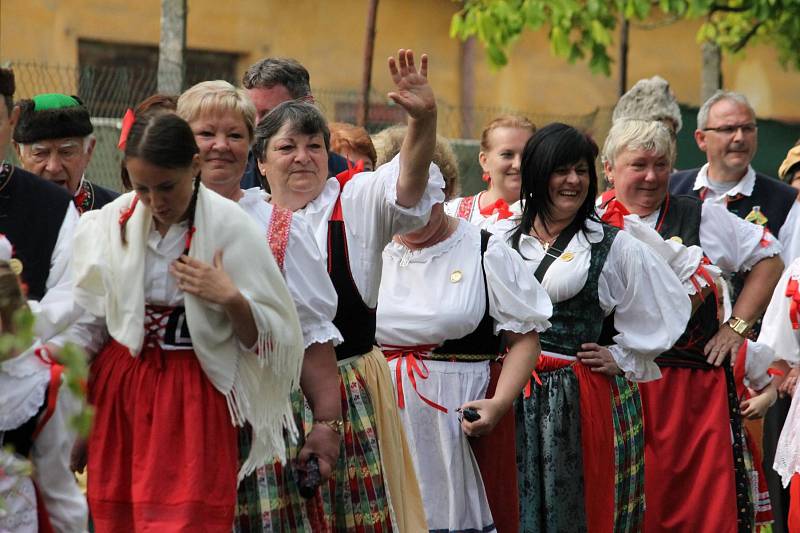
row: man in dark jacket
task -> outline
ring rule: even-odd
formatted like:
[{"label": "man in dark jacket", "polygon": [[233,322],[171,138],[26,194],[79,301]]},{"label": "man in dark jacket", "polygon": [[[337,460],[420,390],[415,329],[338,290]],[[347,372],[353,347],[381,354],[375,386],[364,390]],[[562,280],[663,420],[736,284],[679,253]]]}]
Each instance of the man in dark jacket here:
[{"label": "man in dark jacket", "polygon": [[[699,109],[695,139],[700,149],[706,153],[708,162],[701,168],[674,173],[670,179],[670,192],[674,194],[688,194],[706,201],[724,202],[728,210],[747,220],[760,225],[777,237],[783,246],[782,259],[787,266],[800,254],[800,207],[797,201],[797,190],[773,178],[755,171],[750,164],[757,150],[757,126],[755,112],[745,97],[738,93],[718,91]],[[782,488],[780,478],[772,468],[777,441],[791,401],[787,396],[780,399],[766,414],[764,426],[764,466],[775,520],[774,529],[776,533],[787,532],[788,492]],[[732,279],[735,300],[742,286],[742,277]]]},{"label": "man in dark jacket", "polygon": [[[294,59],[284,58],[265,58],[249,67],[243,76],[242,85],[255,105],[257,112],[257,122],[261,121],[273,108],[284,101],[295,100],[314,101],[310,86],[310,76],[306,68]],[[262,185],[262,179],[257,167],[255,155],[250,151],[246,168],[241,183],[241,188],[246,189]],[[347,160],[339,154],[331,152],[328,159],[329,176],[334,176],[348,169]]]},{"label": "man in dark jacket", "polygon": [[118,196],[117,193],[94,184],[85,178],[84,173],[91,159],[96,141],[94,137],[88,110],[77,97],[63,94],[53,93],[40,95],[19,102],[19,118],[13,134],[15,148],[22,167],[26,170],[65,188],[72,197],[76,207],[80,213],[93,209],[98,209]]}]

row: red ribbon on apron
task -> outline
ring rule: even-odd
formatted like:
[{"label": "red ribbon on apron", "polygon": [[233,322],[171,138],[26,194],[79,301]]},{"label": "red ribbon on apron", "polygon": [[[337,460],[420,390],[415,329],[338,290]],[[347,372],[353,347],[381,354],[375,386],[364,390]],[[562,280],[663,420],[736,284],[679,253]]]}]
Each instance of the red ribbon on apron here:
[{"label": "red ribbon on apron", "polygon": [[402,376],[402,368],[405,364],[407,374],[414,390],[422,401],[431,407],[445,413],[449,413],[446,408],[427,398],[418,391],[416,378],[427,379],[429,372],[424,361],[430,353],[437,345],[400,346],[390,345],[383,345],[383,352],[387,361],[398,360],[395,371],[396,375],[396,379],[398,400],[398,407],[402,409],[405,405],[404,392]]}]

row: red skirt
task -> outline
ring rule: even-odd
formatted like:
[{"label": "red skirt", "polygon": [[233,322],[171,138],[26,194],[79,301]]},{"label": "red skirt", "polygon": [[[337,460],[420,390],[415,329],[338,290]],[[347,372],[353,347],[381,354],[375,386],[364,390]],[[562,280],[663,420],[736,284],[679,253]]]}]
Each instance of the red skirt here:
[{"label": "red skirt", "polygon": [[89,442],[88,467],[88,498],[95,529],[98,533],[128,531],[180,532],[187,531],[231,531],[236,503],[236,479],[238,466],[237,435],[228,410],[225,397],[212,386],[192,350],[165,351],[160,348],[145,348],[139,357],[131,357],[127,348],[112,340],[104,348],[92,364],[89,385],[89,400],[95,407],[94,425]]},{"label": "red skirt", "polygon": [[[513,407],[500,420],[490,433],[481,437],[468,439],[479,467],[491,513],[498,533],[517,533],[519,529],[519,501],[517,476],[515,416]],[[492,361],[490,365],[490,380],[486,394],[487,398],[493,398],[502,367],[501,363]]]},{"label": "red skirt", "polygon": [[646,497],[645,532],[685,532],[710,531],[722,533],[735,533],[737,529],[737,513],[736,486],[732,446],[727,384],[723,367],[709,370],[665,367],[661,368],[662,376],[660,380],[640,384],[645,424],[645,493]]}]

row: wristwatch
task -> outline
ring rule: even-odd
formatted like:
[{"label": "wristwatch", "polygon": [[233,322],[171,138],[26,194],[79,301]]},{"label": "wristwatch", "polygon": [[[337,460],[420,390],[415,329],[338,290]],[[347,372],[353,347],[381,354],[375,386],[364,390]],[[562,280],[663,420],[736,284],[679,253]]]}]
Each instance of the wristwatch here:
[{"label": "wristwatch", "polygon": [[343,432],[343,428],[344,424],[342,419],[323,420],[319,419],[314,419],[313,422],[314,424],[318,424],[326,426],[341,436]]},{"label": "wristwatch", "polygon": [[745,320],[735,316],[732,316],[726,324],[735,332],[744,338],[752,326],[750,323]]}]

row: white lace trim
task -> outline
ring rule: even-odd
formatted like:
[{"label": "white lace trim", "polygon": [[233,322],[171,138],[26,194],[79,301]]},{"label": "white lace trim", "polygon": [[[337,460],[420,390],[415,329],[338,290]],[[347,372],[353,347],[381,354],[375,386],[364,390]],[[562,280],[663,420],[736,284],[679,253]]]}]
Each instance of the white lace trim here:
[{"label": "white lace trim", "polygon": [[800,394],[795,394],[778,442],[773,466],[774,470],[781,476],[782,482],[784,487],[788,487],[790,481],[795,473],[800,473]]},{"label": "white lace trim", "polygon": [[33,354],[33,348],[16,357],[3,362],[0,366],[0,431],[14,430],[36,415],[43,403],[46,390],[50,380],[50,369]]}]

